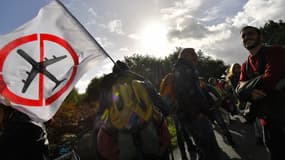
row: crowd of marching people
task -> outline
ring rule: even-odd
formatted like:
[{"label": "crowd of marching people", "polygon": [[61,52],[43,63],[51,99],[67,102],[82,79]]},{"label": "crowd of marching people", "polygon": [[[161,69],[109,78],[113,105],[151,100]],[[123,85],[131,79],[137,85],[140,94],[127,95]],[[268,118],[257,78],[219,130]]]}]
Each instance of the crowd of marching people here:
[{"label": "crowd of marching people", "polygon": [[[222,150],[218,144],[214,131],[219,130],[228,144],[235,147],[236,143],[233,138],[229,129],[232,117],[236,115],[243,115],[249,123],[254,121],[257,139],[262,139],[262,143],[269,151],[271,160],[280,159],[283,149],[277,146],[284,146],[284,104],[282,100],[285,74],[284,65],[281,60],[285,57],[284,48],[277,46],[265,46],[262,42],[262,34],[256,27],[246,26],[240,32],[243,44],[250,54],[247,60],[241,65],[237,63],[231,65],[224,79],[212,77],[206,78],[200,76],[197,67],[198,58],[194,48],[184,48],[179,52],[178,59],[171,72],[162,79],[158,92],[150,82],[139,75],[130,71],[127,65],[121,62],[117,62],[111,74],[106,76],[104,84],[108,84],[102,93],[103,97],[100,101],[102,107],[100,120],[107,122],[99,127],[97,134],[98,154],[105,159],[170,159],[171,151],[170,134],[167,128],[167,117],[171,118],[174,122],[176,130],[177,144],[181,154],[181,159],[217,160],[221,159]],[[107,141],[113,145],[103,144]],[[111,145],[114,149],[108,149]]]},{"label": "crowd of marching people", "polygon": [[[244,115],[249,122],[254,122],[256,129],[256,137],[269,149],[271,160],[275,160],[282,156],[282,147],[285,143],[284,124],[284,103],[282,99],[285,74],[285,65],[282,61],[285,57],[284,48],[276,46],[265,46],[262,42],[262,35],[259,29],[251,26],[243,27],[240,33],[244,47],[250,52],[248,60],[242,65],[235,63],[230,66],[225,77],[201,77],[197,68],[198,56],[193,48],[184,48],[180,50],[177,61],[171,72],[164,76],[160,83],[159,90],[148,80],[142,76],[132,71],[126,63],[119,61],[115,63],[112,73],[104,76],[100,86],[99,108],[96,117],[93,132],[94,151],[96,159],[113,160],[168,160],[173,159],[173,145],[171,141],[171,135],[168,129],[169,120],[173,120],[176,130],[177,144],[182,160],[192,159],[201,160],[220,160],[222,152],[215,135],[215,131],[219,131],[226,142],[234,148],[236,144],[230,131],[231,119],[236,115]],[[0,116],[5,121],[0,138],[0,151],[6,154],[14,150],[19,150],[20,156],[36,159],[48,159],[46,146],[47,142],[46,133],[44,125],[34,122],[26,115],[18,111],[11,111],[7,114]],[[4,106],[0,109],[9,107],[9,100],[5,100]]]},{"label": "crowd of marching people", "polygon": [[180,51],[178,60],[172,71],[165,76],[162,80],[158,92],[151,83],[140,75],[131,71],[125,62],[117,61],[113,68],[113,72],[107,75],[103,78],[101,87],[100,106],[95,123],[94,135],[96,143],[97,157],[105,159],[163,159],[171,159],[173,147],[171,143],[171,136],[168,130],[168,126],[167,119],[173,120],[175,125],[177,141],[177,144],[181,154],[181,159],[185,160],[189,158],[194,159],[220,159],[221,150],[215,137],[214,130],[216,128],[220,130],[225,139],[228,144],[234,146],[235,143],[229,130],[230,120],[233,115],[240,114],[238,107],[238,100],[232,85],[236,79],[234,79],[240,70],[240,65],[236,64],[228,70],[228,80],[211,77],[207,80],[200,76],[196,67],[197,63],[197,56],[193,48],[186,48]]}]

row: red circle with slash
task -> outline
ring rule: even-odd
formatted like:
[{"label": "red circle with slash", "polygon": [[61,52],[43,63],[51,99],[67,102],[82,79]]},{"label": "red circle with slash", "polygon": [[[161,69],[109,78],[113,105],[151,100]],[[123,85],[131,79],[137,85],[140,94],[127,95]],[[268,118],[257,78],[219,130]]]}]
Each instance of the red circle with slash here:
[{"label": "red circle with slash", "polygon": [[78,57],[77,55],[70,45],[64,40],[54,35],[49,34],[45,34],[41,33],[39,37],[41,37],[38,39],[38,34],[33,34],[21,37],[14,40],[10,42],[1,49],[0,52],[1,57],[0,60],[0,72],[2,73],[3,67],[5,60],[12,50],[21,45],[31,42],[40,40],[40,61],[43,61],[44,47],[44,41],[49,41],[55,43],[60,46],[64,48],[71,55],[74,65],[69,80],[67,80],[66,84],[62,86],[59,90],[50,96],[45,99],[43,97],[43,90],[44,86],[43,81],[43,74],[39,72],[39,84],[38,99],[33,99],[22,97],[10,91],[5,82],[2,74],[1,74],[0,75],[0,92],[3,97],[5,97],[11,101],[11,102],[29,107],[39,107],[44,105],[48,105],[52,103],[58,99],[69,87],[73,81],[75,77],[77,70],[78,61]]}]

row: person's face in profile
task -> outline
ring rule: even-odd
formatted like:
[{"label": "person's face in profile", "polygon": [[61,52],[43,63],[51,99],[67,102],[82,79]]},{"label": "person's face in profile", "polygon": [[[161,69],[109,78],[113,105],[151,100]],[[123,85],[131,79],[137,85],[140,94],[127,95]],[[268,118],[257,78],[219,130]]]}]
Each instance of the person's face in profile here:
[{"label": "person's face in profile", "polygon": [[182,58],[190,62],[195,65],[197,64],[198,60],[198,58],[196,52],[195,53],[194,49],[190,49],[192,50],[187,50],[182,56]]},{"label": "person's face in profile", "polygon": [[242,30],[240,34],[241,35],[241,39],[244,47],[249,50],[250,50],[256,47],[262,43],[262,37],[255,29],[251,28],[247,28],[243,30]]}]

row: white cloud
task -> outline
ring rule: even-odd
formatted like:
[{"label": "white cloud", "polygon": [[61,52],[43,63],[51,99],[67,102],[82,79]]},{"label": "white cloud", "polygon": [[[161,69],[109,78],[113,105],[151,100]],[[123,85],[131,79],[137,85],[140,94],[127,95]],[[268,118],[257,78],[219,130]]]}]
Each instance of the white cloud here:
[{"label": "white cloud", "polygon": [[98,16],[96,12],[95,12],[93,8],[89,8],[88,11],[89,13],[95,17],[97,17]]},{"label": "white cloud", "polygon": [[[153,55],[162,57],[172,53],[175,47],[193,47],[197,50],[201,49],[206,54],[222,60],[228,64],[237,62],[242,63],[248,55],[248,52],[244,49],[240,40],[239,30],[242,26],[247,25],[263,26],[269,20],[285,20],[285,0],[174,0],[156,0],[156,4],[170,2],[162,8],[159,9],[160,17],[168,26],[168,35],[171,42],[165,43],[168,50],[160,50]],[[93,17],[87,16],[86,24],[93,25],[100,38],[96,38],[105,49],[110,49],[113,57],[116,59],[122,59],[124,55],[130,55],[134,53],[145,54],[149,53],[137,44],[144,38],[139,32],[137,28],[142,26],[141,22],[146,18],[153,17],[152,13],[144,11],[144,15],[140,12],[132,13],[137,10],[127,10],[127,15],[137,15],[126,17],[126,8],[120,8],[117,12],[104,10],[104,16],[100,15],[103,13],[89,7],[88,12]],[[157,48],[159,43],[155,43]],[[129,4],[134,3],[130,0]],[[120,13],[121,10],[124,14]],[[149,10],[155,10],[153,8]],[[156,21],[162,21],[158,19]],[[135,19],[130,19],[134,17]]]},{"label": "white cloud", "polygon": [[236,17],[234,17],[233,21],[233,25],[239,27],[243,26],[244,25],[250,25],[263,26],[269,20],[276,20],[285,19],[285,13],[284,15],[285,5],[285,1],[283,0],[250,0],[244,7],[242,12],[238,13]]},{"label": "white cloud", "polygon": [[177,17],[182,16],[189,14],[197,9],[201,4],[201,0],[183,0],[181,1],[176,1],[174,2],[172,7],[166,8],[161,9],[160,11],[163,15],[163,18],[166,19],[172,19]]},{"label": "white cloud", "polygon": [[85,93],[86,90],[88,86],[91,81],[92,80],[79,80],[75,86],[75,87],[77,90],[79,94]]},{"label": "white cloud", "polygon": [[111,72],[112,71],[113,63],[108,59],[106,59],[105,65],[99,66],[96,68],[90,70],[85,74],[83,76],[78,82],[75,86],[75,87],[78,91],[80,94],[85,92],[92,79],[95,77],[99,77],[103,76],[103,75]]},{"label": "white cloud", "polygon": [[206,16],[199,19],[200,20],[205,22],[212,21],[216,19],[220,16],[219,13],[220,11],[218,7],[215,7],[211,8],[209,10],[205,11]]},{"label": "white cloud", "polygon": [[122,29],[122,25],[123,27],[121,20],[117,19],[113,20],[108,23],[108,28],[110,31],[111,32],[117,33],[117,34],[121,35],[125,34],[124,33]]},{"label": "white cloud", "polygon": [[97,42],[104,48],[108,48],[112,46],[113,46],[113,45],[112,41],[108,40],[108,38],[106,37],[96,37]]},{"label": "white cloud", "polygon": [[273,20],[277,21],[281,19],[285,20],[285,15],[282,13],[285,9],[285,1],[281,0],[249,0],[244,6],[242,10],[238,12],[235,16],[231,18],[227,18],[226,21],[217,25],[210,26],[209,29],[219,31],[221,32],[227,30],[231,32],[231,35],[220,40],[212,38],[216,45],[205,45],[204,47],[207,52],[212,54],[228,63],[232,63],[236,62],[241,63],[245,60],[248,55],[248,51],[245,50],[241,44],[239,32],[241,27],[245,25],[252,25],[260,27],[264,25],[269,20]]},{"label": "white cloud", "polygon": [[140,40],[141,38],[141,36],[140,35],[136,33],[131,33],[133,34],[129,34],[128,37],[135,40]]},{"label": "white cloud", "polygon": [[124,52],[129,52],[131,51],[127,48],[120,48],[119,51]]},{"label": "white cloud", "polygon": [[97,24],[96,20],[91,20],[87,22],[86,21],[85,25],[88,26],[96,25]]},{"label": "white cloud", "polygon": [[204,24],[209,25],[222,23],[228,18],[234,17],[237,13],[242,7],[246,0],[201,0],[202,5],[200,5],[200,7],[192,13],[192,16],[197,18],[200,21],[204,22]]},{"label": "white cloud", "polygon": [[209,30],[208,29],[193,18],[191,17],[185,17],[176,23],[173,29],[169,32],[168,37],[169,35],[169,39],[173,39],[180,38],[178,39],[189,38],[195,38],[200,39],[209,34]]},{"label": "white cloud", "polygon": [[242,63],[246,58],[247,52],[243,47],[240,41],[239,31],[242,26],[247,25],[263,26],[269,20],[275,20],[285,19],[285,15],[283,13],[285,9],[285,0],[242,0],[238,1],[234,0],[215,0],[211,1],[207,0],[201,0],[194,4],[195,7],[188,9],[180,4],[186,4],[186,0],[173,5],[175,6],[160,10],[164,17],[167,17],[172,23],[171,29],[168,35],[174,44],[184,47],[194,46],[197,49],[202,49],[203,53],[209,54],[222,60],[229,64],[235,62]]},{"label": "white cloud", "polygon": [[121,49],[120,47],[118,54],[116,54],[116,60],[123,60],[125,56],[130,56],[134,53],[136,52],[130,48],[126,47],[122,47]]}]

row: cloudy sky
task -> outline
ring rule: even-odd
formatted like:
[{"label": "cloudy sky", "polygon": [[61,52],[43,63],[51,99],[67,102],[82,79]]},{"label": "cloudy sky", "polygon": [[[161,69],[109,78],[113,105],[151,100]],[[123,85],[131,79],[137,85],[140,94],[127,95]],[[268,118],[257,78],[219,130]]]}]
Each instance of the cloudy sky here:
[{"label": "cloudy sky", "polygon": [[[60,0],[70,11],[85,27],[112,57],[116,60],[123,59],[124,56],[128,56],[136,53],[146,55],[144,54],[162,58],[172,53],[176,47],[192,47],[197,50],[201,50],[207,55],[223,60],[227,65],[235,62],[242,63],[246,58],[248,54],[246,50],[242,47],[239,35],[239,31],[242,26],[247,25],[263,26],[269,20],[281,20],[285,21],[285,0]],[[1,0],[0,11],[0,36],[12,31],[35,16],[41,7],[49,3],[51,0]],[[76,86],[81,94],[85,89],[93,77],[101,74],[90,71],[80,80]],[[107,74],[112,66],[111,60],[109,65],[103,67],[102,71]]]}]

